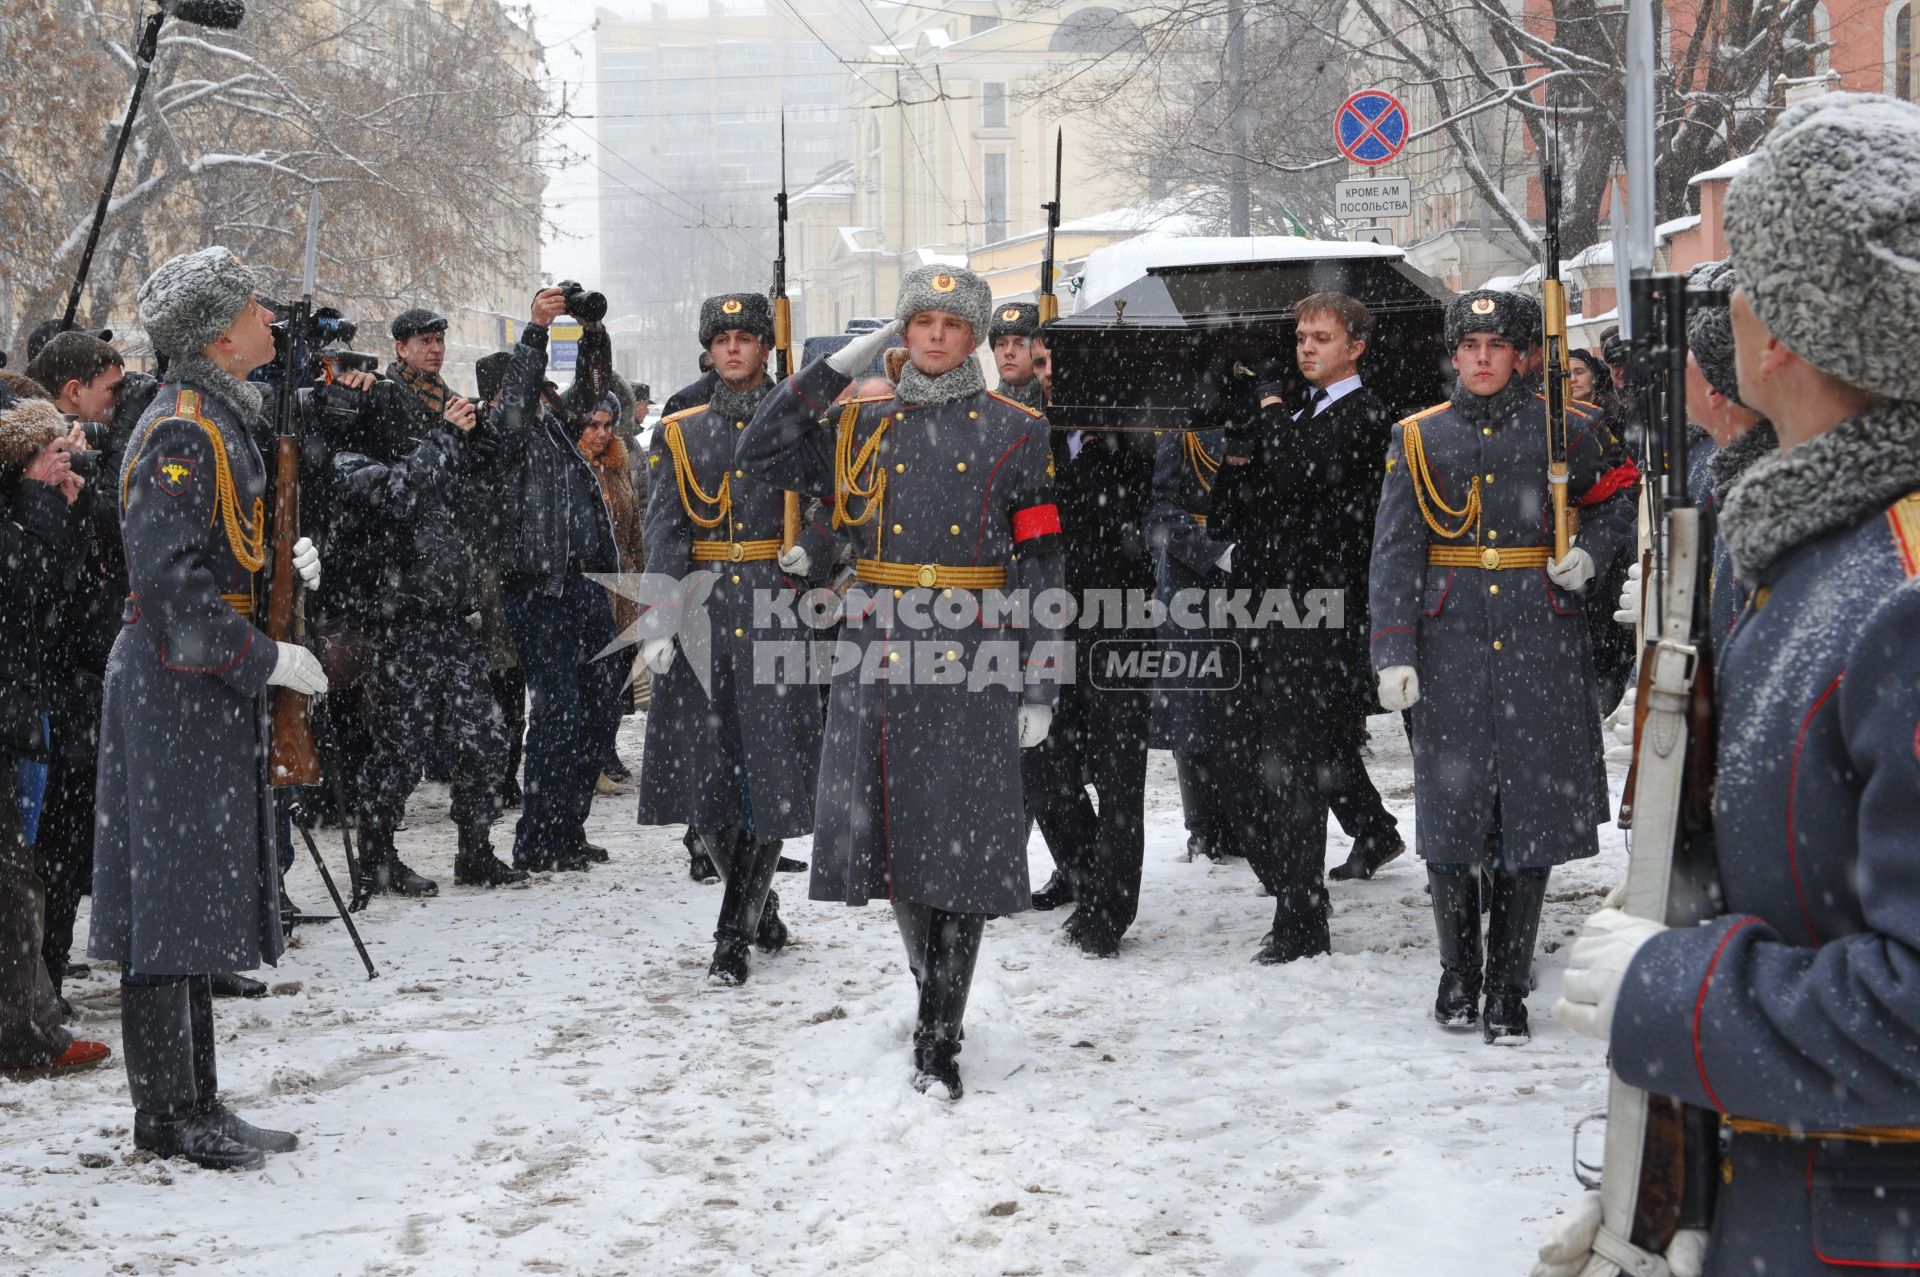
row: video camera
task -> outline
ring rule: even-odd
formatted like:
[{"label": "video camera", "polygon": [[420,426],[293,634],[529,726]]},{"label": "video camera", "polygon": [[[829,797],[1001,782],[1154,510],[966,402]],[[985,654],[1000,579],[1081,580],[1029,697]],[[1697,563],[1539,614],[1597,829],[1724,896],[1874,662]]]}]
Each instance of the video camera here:
[{"label": "video camera", "polygon": [[293,308],[266,303],[284,316],[270,326],[275,342],[275,360],[255,373],[279,393],[282,370],[286,365],[289,343],[293,345],[295,376],[293,387],[296,431],[304,436],[311,430],[326,432],[330,424],[349,425],[359,417],[367,402],[365,394],[337,383],[334,378],[343,372],[379,372],[378,356],[346,349],[357,334],[357,325],[332,307],[316,307],[298,332],[294,332]]}]

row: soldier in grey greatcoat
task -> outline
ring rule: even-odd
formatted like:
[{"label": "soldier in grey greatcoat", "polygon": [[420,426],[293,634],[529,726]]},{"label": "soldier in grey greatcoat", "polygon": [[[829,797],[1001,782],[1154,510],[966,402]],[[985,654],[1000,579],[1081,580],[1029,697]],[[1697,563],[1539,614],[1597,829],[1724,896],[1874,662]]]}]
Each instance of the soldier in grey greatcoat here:
[{"label": "soldier in grey greatcoat", "polygon": [[[281,952],[276,836],[266,765],[269,685],[317,695],[327,688],[318,661],[302,647],[269,641],[254,627],[259,573],[266,555],[266,470],[252,435],[263,426],[261,391],[242,378],[274,357],[269,311],[257,302],[250,272],[224,247],[171,258],[139,290],[139,313],[156,350],[171,360],[167,378],[131,436],[118,483],[131,596],[108,664],[101,729],[90,955],[121,963],[124,1052],[136,1113],[135,1146],[214,1167],[257,1166],[264,1151],[290,1151],[294,1136],[250,1127],[218,1100],[209,974],[276,964]],[[318,556],[304,543],[295,552],[309,586],[318,581]]]},{"label": "soldier in grey greatcoat", "polygon": [[[1052,500],[1049,436],[1039,413],[986,390],[973,350],[988,324],[990,293],[980,278],[958,268],[926,267],[903,278],[894,324],[867,334],[779,386],[741,436],[737,458],[750,477],[833,501],[834,521],[853,540],[859,577],[835,659],[816,810],[811,898],[863,905],[876,896],[891,900],[920,990],[914,1085],[958,1099],[961,1021],[986,918],[1025,910],[1029,903],[1020,749],[1044,740],[1058,694],[1058,615],[1040,606],[1008,616],[996,601],[1061,588],[1060,519]],[[851,401],[822,420],[840,390],[903,330],[909,356],[892,396]]]},{"label": "soldier in grey greatcoat", "polygon": [[1035,369],[1031,339],[1039,325],[1039,309],[1036,303],[1009,303],[995,306],[989,329],[988,343],[1000,378],[999,394],[1043,413],[1046,405],[1044,386]]},{"label": "soldier in grey greatcoat", "polygon": [[[1572,948],[1556,1017],[1603,1040],[1621,1081],[1722,1115],[1723,1157],[1709,1234],[1683,1233],[1665,1255],[1675,1274],[1792,1276],[1920,1269],[1920,677],[1920,259],[1920,107],[1877,95],[1830,93],[1789,108],[1729,190],[1724,224],[1740,283],[1730,307],[1740,400],[1773,422],[1780,448],[1733,485],[1717,524],[1747,597],[1719,656],[1714,824],[1726,914],[1700,926],[1674,929],[1609,908],[1596,913]],[[1592,1254],[1601,1215],[1596,1196],[1569,1213],[1541,1250],[1540,1277],[1573,1277]]]},{"label": "soldier in grey greatcoat", "polygon": [[[1156,452],[1151,501],[1146,523],[1149,547],[1155,556],[1155,599],[1168,607],[1181,591],[1203,591],[1220,582],[1218,563],[1227,547],[1210,537],[1207,526],[1210,491],[1224,455],[1226,432],[1222,427],[1201,430],[1169,432],[1160,439]],[[1186,854],[1225,857],[1222,799],[1216,789],[1216,761],[1209,756],[1208,699],[1224,693],[1202,691],[1191,676],[1161,674],[1152,696],[1149,747],[1170,750],[1174,756],[1187,836]],[[1159,632],[1169,651],[1197,653],[1212,636],[1208,630],[1183,628],[1169,613]]]},{"label": "soldier in grey greatcoat", "polygon": [[[1375,529],[1370,582],[1371,660],[1386,710],[1411,709],[1418,853],[1427,861],[1443,971],[1434,1015],[1444,1026],[1465,1027],[1479,1019],[1487,1042],[1525,1040],[1532,957],[1549,869],[1572,859],[1597,855],[1599,825],[1609,817],[1597,695],[1581,592],[1633,531],[1628,504],[1602,498],[1619,486],[1584,410],[1568,408],[1570,494],[1585,516],[1566,559],[1550,562],[1553,538],[1544,401],[1519,374],[1540,330],[1538,307],[1517,295],[1481,290],[1456,297],[1446,312],[1445,333],[1459,377],[1450,400],[1394,426]],[[1482,868],[1490,871],[1491,911],[1483,960],[1479,899]]]},{"label": "soldier in grey greatcoat", "polygon": [[702,306],[700,335],[720,376],[707,401],[663,418],[647,453],[651,485],[643,539],[647,572],[683,579],[698,571],[718,574],[706,603],[712,655],[704,671],[679,658],[671,635],[644,639],[641,653],[654,674],[653,701],[647,718],[638,815],[641,824],[683,824],[706,851],[725,882],[709,978],[714,984],[739,985],[749,976],[748,949],[756,942],[771,952],[783,947],[787,933],[770,890],[783,840],[811,833],[821,728],[817,688],[809,681],[781,678],[755,655],[798,636],[771,621],[773,608],[792,605],[812,565],[830,562],[831,532],[822,521],[809,521],[795,546],[782,546],[785,492],[743,471],[734,460],[735,442],[773,388],[766,371],[774,337],[772,310],[765,295],[736,292],[706,299]]}]

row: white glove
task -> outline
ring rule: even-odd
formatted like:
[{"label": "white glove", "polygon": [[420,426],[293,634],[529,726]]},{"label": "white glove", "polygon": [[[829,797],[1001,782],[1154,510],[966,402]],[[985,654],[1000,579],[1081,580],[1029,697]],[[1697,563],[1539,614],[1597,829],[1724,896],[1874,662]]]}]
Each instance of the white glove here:
[{"label": "white glove", "polygon": [[828,366],[850,379],[861,375],[883,351],[890,347],[903,328],[902,322],[897,319],[884,326],[855,338],[838,351],[826,358]]},{"label": "white glove", "polygon": [[1020,747],[1024,749],[1034,747],[1043,741],[1049,733],[1053,711],[1051,707],[1043,705],[1022,705],[1019,710],[1018,721],[1018,735]]},{"label": "white glove", "polygon": [[1618,606],[1612,617],[1616,622],[1631,627],[1638,625],[1642,615],[1642,567],[1637,559],[1630,567],[1629,572],[1618,599]]},{"label": "white glove", "polygon": [[1553,1005],[1552,1017],[1567,1027],[1607,1043],[1622,981],[1635,955],[1646,942],[1667,929],[1662,923],[1629,915],[1615,908],[1604,908],[1593,914],[1569,951],[1561,996]]},{"label": "white glove", "polygon": [[1630,685],[1626,688],[1622,702],[1616,709],[1611,724],[1611,730],[1616,740],[1629,748],[1633,745],[1635,712],[1637,697],[1637,686]]},{"label": "white glove", "polygon": [[1378,698],[1383,708],[1388,711],[1402,711],[1410,708],[1419,701],[1421,695],[1417,673],[1414,667],[1409,665],[1399,665],[1385,668],[1380,673],[1378,679]]},{"label": "white glove", "polygon": [[1593,559],[1585,550],[1576,546],[1570,548],[1566,557],[1558,562],[1549,562],[1547,573],[1550,579],[1563,590],[1578,593],[1589,583],[1595,574],[1595,565]]},{"label": "white glove", "polygon": [[675,654],[675,646],[671,636],[656,636],[642,641],[640,647],[640,655],[647,668],[657,675],[664,675],[672,664]]},{"label": "white glove", "polygon": [[1230,573],[1232,569],[1231,565],[1234,548],[1234,544],[1228,544],[1216,560],[1216,566],[1220,571]]},{"label": "white glove", "polygon": [[[1581,1196],[1557,1222],[1538,1250],[1538,1260],[1530,1272],[1530,1277],[1578,1277],[1588,1266],[1603,1219],[1603,1210],[1599,1191],[1589,1191]],[[1677,1232],[1669,1246],[1665,1258],[1671,1277],[1702,1277],[1709,1235],[1703,1230],[1684,1229]]]},{"label": "white glove", "polygon": [[313,590],[319,587],[321,579],[321,566],[319,552],[310,539],[303,536],[296,541],[292,549],[292,565],[308,589]]},{"label": "white glove", "polygon": [[275,667],[268,677],[269,685],[286,687],[302,695],[317,696],[328,691],[328,682],[323,668],[317,658],[303,646],[278,641]]},{"label": "white glove", "polygon": [[810,574],[811,566],[810,556],[806,549],[797,544],[780,552],[776,560],[779,567],[784,571],[793,575],[806,576]]}]

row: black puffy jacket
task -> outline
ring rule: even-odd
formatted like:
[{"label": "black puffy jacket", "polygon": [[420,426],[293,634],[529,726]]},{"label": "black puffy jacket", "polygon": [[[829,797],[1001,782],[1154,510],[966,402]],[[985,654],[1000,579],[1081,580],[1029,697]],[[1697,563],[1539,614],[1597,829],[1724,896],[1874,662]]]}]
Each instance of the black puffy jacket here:
[{"label": "black puffy jacket", "polygon": [[[64,424],[45,401],[19,401],[0,387],[0,654],[0,759],[21,756],[44,758],[48,750],[44,718],[48,714],[52,664],[45,628],[47,616],[79,551],[77,532],[87,516],[79,501],[70,507],[57,488],[23,478],[25,464]],[[8,783],[0,800],[12,802],[11,769],[3,773]]]},{"label": "black puffy jacket", "polygon": [[[577,378],[564,394],[554,397],[544,393],[548,332],[544,326],[527,324],[516,347],[490,424],[500,445],[496,523],[493,530],[506,590],[560,595],[569,569],[568,508],[571,492],[591,493],[592,513],[601,531],[601,544],[591,557],[595,570],[614,571],[620,567],[609,516],[596,477],[575,444],[582,424],[606,394],[612,369],[610,340],[604,331],[586,331],[579,341]],[[555,415],[555,402],[568,419]]]}]

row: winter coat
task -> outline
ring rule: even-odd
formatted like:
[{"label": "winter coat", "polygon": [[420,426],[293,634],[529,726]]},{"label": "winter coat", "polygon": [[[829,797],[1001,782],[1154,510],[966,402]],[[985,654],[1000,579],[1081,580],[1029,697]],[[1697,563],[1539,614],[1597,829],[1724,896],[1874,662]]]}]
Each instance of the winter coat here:
[{"label": "winter coat", "polygon": [[587,331],[579,342],[579,376],[559,400],[575,419],[563,422],[547,405],[544,390],[548,329],[529,323],[515,348],[498,403],[489,418],[501,445],[497,536],[503,588],[509,592],[536,592],[558,597],[570,570],[619,571],[620,562],[604,500],[591,512],[600,532],[597,548],[579,563],[569,549],[569,503],[582,475],[597,493],[600,484],[574,443],[581,425],[604,395],[611,367],[609,338],[603,331]]},{"label": "winter coat", "polygon": [[[846,623],[841,636],[859,666],[834,672],[819,777],[811,897],[859,905],[879,896],[959,912],[1006,914],[1031,906],[1017,713],[1022,702],[1053,706],[1059,685],[1040,676],[1060,656],[1059,635],[1039,608],[1023,628],[988,628],[979,613],[952,623],[965,591],[862,583],[858,590],[877,607]],[[971,567],[1005,571],[1005,590],[1038,593],[1063,586],[1059,512],[1052,499],[1052,467],[1045,418],[982,389],[946,403],[917,405],[892,397],[852,401],[851,456],[881,436],[856,484],[868,488],[886,476],[880,510],[848,530],[859,558],[906,568]],[[844,503],[847,517],[862,518],[861,499],[838,492],[836,442],[844,410],[821,416],[849,380],[821,360],[777,387],[739,437],[738,468],[769,485]],[[943,661],[976,675],[1000,654],[1014,688],[996,679],[948,681]],[[916,674],[895,684],[882,673],[904,665]],[[908,626],[902,617],[920,613],[929,624]],[[877,608],[882,597],[896,610],[891,618]]]},{"label": "winter coat", "polygon": [[1718,520],[1740,578],[1753,588],[1719,655],[1716,834],[1726,914],[1705,925],[1660,932],[1639,950],[1622,984],[1610,1041],[1613,1066],[1627,1083],[1723,1113],[1734,1121],[1705,1270],[1712,1277],[1764,1272],[1778,1277],[1920,1267],[1920,1145],[1909,1139],[1819,1138],[1863,1128],[1920,1128],[1920,757],[1920,404],[1886,402],[1781,456],[1759,463],[1730,490]]},{"label": "winter coat", "polygon": [[262,519],[267,472],[236,403],[241,387],[200,358],[186,362],[156,396],[135,432],[119,480],[131,597],[107,667],[97,782],[97,823],[90,954],[150,975],[249,970],[281,956],[276,834],[266,768],[267,680],[276,663],[276,646],[253,626],[257,572],[241,561]]},{"label": "winter coat", "polygon": [[[1181,591],[1204,591],[1218,584],[1221,576],[1215,564],[1226,547],[1211,536],[1209,529],[1210,492],[1223,454],[1225,431],[1213,429],[1191,432],[1169,432],[1161,436],[1157,451],[1146,528],[1149,548],[1156,560],[1155,599],[1168,608]],[[1218,694],[1195,690],[1188,679],[1162,676],[1153,693],[1149,747],[1199,755],[1209,748],[1207,699]],[[1182,626],[1170,613],[1158,632],[1163,643],[1181,645],[1167,650],[1194,652],[1215,636],[1210,629]]]},{"label": "winter coat", "polygon": [[377,381],[360,421],[334,438],[331,520],[323,579],[329,606],[364,627],[436,617],[465,616],[479,606],[467,547],[486,530],[469,522],[461,489],[484,480],[498,446],[483,425],[465,433],[435,414],[400,382]]},{"label": "winter coat", "polygon": [[718,374],[709,369],[693,382],[675,391],[661,407],[662,420],[687,408],[707,403],[712,396],[714,388],[719,382]]},{"label": "winter coat", "polygon": [[[626,444],[619,435],[614,435],[601,455],[587,458],[597,479],[609,513],[615,546],[621,563],[630,571],[644,562],[643,521],[645,511],[634,490]],[[614,591],[609,591],[617,628],[623,632],[635,624],[639,614],[639,603]]]},{"label": "winter coat", "polygon": [[[652,493],[646,515],[646,571],[679,579],[703,570],[717,575],[706,605],[711,641],[708,688],[702,689],[683,644],[669,670],[653,677],[640,787],[639,820],[641,824],[681,824],[700,829],[743,828],[762,838],[800,837],[813,829],[821,733],[819,687],[805,677],[806,661],[794,663],[790,679],[767,663],[782,645],[803,645],[816,634],[779,621],[773,609],[791,609],[808,582],[787,576],[771,557],[695,559],[694,545],[731,546],[760,541],[762,556],[783,536],[784,492],[752,478],[734,459],[735,444],[746,425],[746,415],[722,417],[703,403],[662,420],[647,454]],[[814,564],[825,566],[833,549],[825,515],[805,526],[800,542]],[[692,494],[695,486],[711,497],[726,489],[731,505],[726,514]],[[685,449],[686,473],[682,475],[668,439],[676,433]],[[713,528],[696,525],[689,508],[703,519],[720,518]]]},{"label": "winter coat", "polygon": [[[1411,711],[1418,851],[1430,863],[1480,864],[1497,826],[1508,869],[1547,867],[1598,853],[1597,830],[1609,813],[1595,682],[1586,620],[1579,598],[1552,584],[1544,567],[1441,566],[1428,561],[1434,547],[1479,556],[1552,547],[1544,400],[1512,389],[1487,401],[1492,419],[1473,419],[1448,403],[1411,417],[1393,427],[1370,566],[1371,660],[1374,670],[1412,665],[1422,695]],[[1620,484],[1582,410],[1569,408],[1570,490],[1583,515],[1577,543],[1602,565],[1633,532],[1631,509],[1603,499]],[[1464,511],[1476,486],[1483,504],[1477,524],[1446,538],[1423,517],[1405,445],[1409,436],[1420,437],[1435,492],[1425,498],[1433,520],[1452,532],[1462,523],[1434,502]]]},{"label": "winter coat", "polygon": [[9,391],[0,410],[0,652],[7,654],[0,662],[0,757],[8,760],[4,801],[12,802],[11,758],[23,756],[44,760],[49,752],[45,720],[51,706],[51,696],[72,660],[49,643],[42,620],[56,600],[83,547],[86,515],[78,500],[71,507],[57,487],[23,478],[24,467],[47,443],[67,432],[62,415],[46,400],[14,400]]}]

